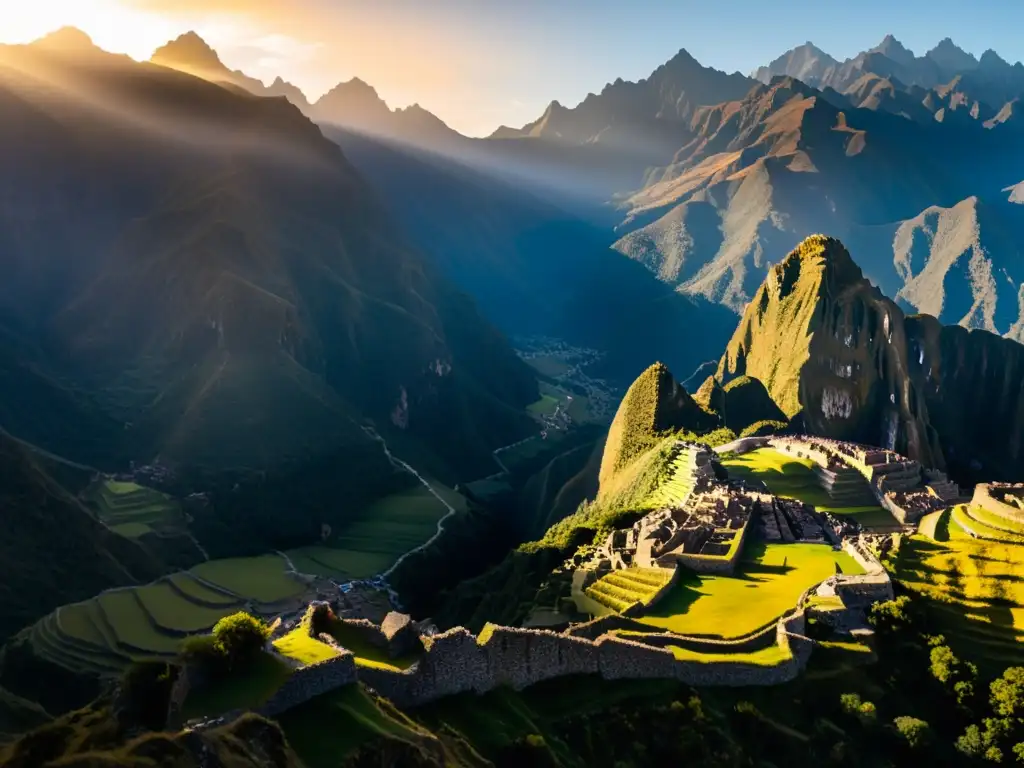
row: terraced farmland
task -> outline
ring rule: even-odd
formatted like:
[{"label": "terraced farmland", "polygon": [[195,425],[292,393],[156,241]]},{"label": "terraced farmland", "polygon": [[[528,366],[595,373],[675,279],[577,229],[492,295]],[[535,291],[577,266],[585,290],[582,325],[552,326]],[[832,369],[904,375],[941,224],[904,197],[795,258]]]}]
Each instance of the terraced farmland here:
[{"label": "terraced farmland", "polygon": [[[340,580],[350,580],[367,578],[385,572],[405,553],[422,545],[435,535],[439,521],[448,513],[448,508],[421,484],[409,490],[380,499],[359,512],[350,523],[336,529],[324,544],[290,550],[286,553],[300,573],[307,573]],[[431,485],[453,508],[465,510],[465,500],[461,495],[436,483]]]},{"label": "terraced farmland", "polygon": [[35,624],[29,631],[29,638],[36,653],[54,663],[75,671],[87,670],[100,675],[117,675],[129,663],[136,660],[173,658],[185,636],[208,631],[220,618],[249,606],[255,612],[270,616],[297,605],[305,596],[306,585],[287,573],[285,560],[279,554],[262,557],[212,561],[203,564],[188,572],[180,572],[149,585],[106,592],[90,600],[62,607]]},{"label": "terraced farmland", "polygon": [[647,603],[664,584],[671,580],[674,571],[666,569],[631,568],[623,570],[617,570],[601,578],[585,590],[586,596],[615,611],[619,612],[636,602]]},{"label": "terraced farmland", "polygon": [[693,451],[688,448],[682,448],[672,460],[670,464],[670,475],[668,479],[661,483],[651,497],[650,507],[679,505],[685,502],[693,488]]},{"label": "terraced farmland", "polygon": [[1005,666],[1024,664],[1024,566],[1024,527],[975,507],[963,505],[954,509],[932,514],[923,520],[918,535],[912,537],[901,547],[897,564],[898,579],[907,587],[930,600],[936,622],[957,652],[992,671],[1001,671]]},{"label": "terraced farmland", "polygon": [[154,532],[183,532],[186,528],[184,515],[177,501],[161,492],[130,482],[106,480],[94,484],[84,492],[85,499],[96,511],[101,521],[122,535],[135,538]]}]

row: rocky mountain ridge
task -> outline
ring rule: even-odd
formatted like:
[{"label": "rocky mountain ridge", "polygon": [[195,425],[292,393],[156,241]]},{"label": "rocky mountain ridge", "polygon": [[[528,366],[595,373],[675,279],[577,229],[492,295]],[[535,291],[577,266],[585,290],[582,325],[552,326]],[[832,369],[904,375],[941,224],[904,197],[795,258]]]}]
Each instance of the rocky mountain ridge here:
[{"label": "rocky mountain ridge", "polygon": [[747,309],[720,362],[717,377],[722,382],[743,374],[761,380],[774,400],[799,431],[890,448],[931,466],[950,469],[958,478],[968,481],[982,473],[1004,479],[1024,478],[1024,346],[984,331],[942,325],[930,315],[907,315],[868,281],[840,241],[818,235],[806,239],[771,271]]}]

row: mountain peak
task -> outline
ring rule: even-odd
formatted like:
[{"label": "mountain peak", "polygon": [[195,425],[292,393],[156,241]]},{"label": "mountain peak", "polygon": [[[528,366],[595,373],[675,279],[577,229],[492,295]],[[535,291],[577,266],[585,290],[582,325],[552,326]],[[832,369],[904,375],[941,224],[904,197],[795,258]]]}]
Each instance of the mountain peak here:
[{"label": "mountain peak", "polygon": [[628,389],[616,413],[609,430],[599,474],[601,486],[606,486],[616,473],[623,469],[656,444],[669,430],[680,429],[710,428],[716,420],[700,408],[663,363],[657,362],[645,369]]},{"label": "mountain peak", "polygon": [[697,60],[684,48],[680,48],[678,52],[673,57],[667,61],[665,66],[675,66],[679,65],[692,66],[694,65],[701,66]]},{"label": "mountain peak", "polygon": [[927,53],[927,57],[946,70],[956,72],[975,68],[978,64],[978,60],[955,44],[950,37],[946,37]]},{"label": "mountain peak", "polygon": [[41,47],[64,50],[69,52],[87,50],[98,50],[88,34],[75,27],[65,26],[48,34],[34,42],[33,45]]},{"label": "mountain peak", "polygon": [[1009,66],[1009,63],[1000,56],[997,52],[992,49],[987,49],[981,56],[979,60],[979,66],[983,67],[992,68],[994,67],[1001,68]]},{"label": "mountain peak", "polygon": [[193,31],[189,31],[155,50],[151,58],[153,63],[179,68],[206,71],[214,71],[226,69],[215,50],[199,35]]},{"label": "mountain peak", "polygon": [[915,55],[891,34],[887,34],[879,44],[869,52],[881,53],[896,62],[905,65],[910,63],[915,59]]}]

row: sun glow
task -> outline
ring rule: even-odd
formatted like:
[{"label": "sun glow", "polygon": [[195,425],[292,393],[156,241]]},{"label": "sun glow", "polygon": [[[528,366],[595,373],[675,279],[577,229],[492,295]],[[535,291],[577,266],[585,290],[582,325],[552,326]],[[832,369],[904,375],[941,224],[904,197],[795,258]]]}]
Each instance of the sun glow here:
[{"label": "sun glow", "polygon": [[0,42],[17,43],[28,43],[64,26],[74,26],[86,32],[100,48],[114,52],[125,53],[139,61],[148,58],[155,48],[174,36],[180,26],[159,14],[125,6],[115,0],[30,0],[0,12]]}]

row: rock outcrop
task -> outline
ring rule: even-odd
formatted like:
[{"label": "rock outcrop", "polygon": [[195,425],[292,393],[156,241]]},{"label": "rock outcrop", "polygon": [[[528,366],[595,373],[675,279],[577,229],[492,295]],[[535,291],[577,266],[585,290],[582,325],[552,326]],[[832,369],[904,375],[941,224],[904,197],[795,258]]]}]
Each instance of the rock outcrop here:
[{"label": "rock outcrop", "polygon": [[931,316],[907,316],[866,279],[840,241],[817,234],[809,238],[771,270],[742,319],[719,364],[718,377],[721,382],[743,375],[757,377],[794,426],[811,434],[882,446],[939,469],[950,468],[962,481],[983,474],[1012,480],[1024,474],[1024,346],[984,331],[942,325]]}]

